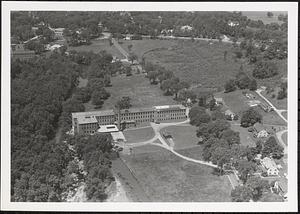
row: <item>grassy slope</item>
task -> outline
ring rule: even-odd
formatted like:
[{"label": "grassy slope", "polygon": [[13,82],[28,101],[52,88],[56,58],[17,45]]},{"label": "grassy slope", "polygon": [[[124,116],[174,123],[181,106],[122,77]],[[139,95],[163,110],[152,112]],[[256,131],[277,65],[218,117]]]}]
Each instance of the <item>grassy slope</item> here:
[{"label": "grassy slope", "polygon": [[158,85],[150,85],[149,80],[142,74],[138,75],[134,75],[128,77],[124,75],[111,78],[112,87],[107,88],[111,95],[109,99],[105,101],[104,105],[103,105],[102,109],[109,109],[113,108],[118,99],[124,96],[130,96],[131,100],[132,107],[148,107],[156,105],[161,105],[176,104],[172,97],[168,96],[164,96],[162,91],[160,90]]},{"label": "grassy slope", "polygon": [[71,47],[67,48],[70,50],[83,51],[87,51],[87,52],[91,51],[95,53],[99,53],[99,52],[104,50],[113,55],[114,56],[118,57],[120,59],[126,58],[113,46],[110,46],[108,40],[92,40],[92,44],[90,45],[84,45],[76,47]]},{"label": "grassy slope", "polygon": [[227,177],[219,177],[211,174],[212,168],[205,166],[188,162],[179,158],[166,150],[161,149],[157,152],[132,155],[125,158],[128,165],[130,167],[152,201],[161,202],[191,202],[196,201],[201,202],[216,201],[230,201],[230,195],[231,187]]},{"label": "grassy slope", "polygon": [[277,20],[279,19],[277,18],[279,14],[285,14],[287,13],[283,11],[281,12],[277,11],[271,12],[275,15],[271,18],[267,17],[267,12],[269,11],[243,11],[242,14],[246,16],[250,19],[255,20],[260,20],[264,22],[264,24],[268,24],[274,22],[275,22],[279,24],[283,23],[282,22]]},{"label": "grassy slope", "polygon": [[148,140],[149,140],[154,137],[154,132],[152,128],[150,127],[145,128],[132,130],[129,129],[124,131],[123,133],[127,141],[127,143],[133,143],[142,142]]}]

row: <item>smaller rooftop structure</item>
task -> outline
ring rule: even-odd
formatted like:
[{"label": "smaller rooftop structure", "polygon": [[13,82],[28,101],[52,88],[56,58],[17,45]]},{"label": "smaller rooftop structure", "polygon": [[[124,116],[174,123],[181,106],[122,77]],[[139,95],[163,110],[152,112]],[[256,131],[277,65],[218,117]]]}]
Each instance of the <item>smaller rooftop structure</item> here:
[{"label": "smaller rooftop structure", "polygon": [[234,113],[229,109],[228,108],[225,112],[225,115],[234,115]]},{"label": "smaller rooftop structure", "polygon": [[114,132],[110,133],[112,137],[114,142],[126,142],[126,138],[125,137],[121,131],[117,131],[119,132]]},{"label": "smaller rooftop structure", "polygon": [[102,133],[106,133],[119,132],[119,130],[116,125],[101,125],[99,129],[98,128],[97,132]]},{"label": "smaller rooftop structure", "polygon": [[81,116],[77,118],[78,120],[78,124],[87,124],[94,123],[98,123],[97,119],[93,116]]}]

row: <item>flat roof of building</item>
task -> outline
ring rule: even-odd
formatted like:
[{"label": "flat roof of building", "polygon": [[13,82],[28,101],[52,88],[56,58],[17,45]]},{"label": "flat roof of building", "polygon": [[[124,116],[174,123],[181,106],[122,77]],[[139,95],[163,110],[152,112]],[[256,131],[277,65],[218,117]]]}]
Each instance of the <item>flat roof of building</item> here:
[{"label": "flat roof of building", "polygon": [[95,117],[91,116],[79,116],[78,118],[77,116],[78,124],[85,124],[94,123],[98,123],[97,119]]},{"label": "flat roof of building", "polygon": [[164,105],[162,106],[154,106],[153,108],[156,110],[162,111],[167,110],[171,110],[182,109],[182,110],[187,108],[182,105]]},{"label": "flat roof of building", "polygon": [[112,110],[103,110],[101,111],[82,112],[78,112],[72,113],[72,117],[88,116],[96,116],[94,117],[101,116],[108,116],[115,115],[114,111]]},{"label": "flat roof of building", "polygon": [[110,133],[114,141],[116,141],[116,142],[121,140],[122,141],[126,142],[126,138],[125,137],[121,131],[117,131],[119,132],[114,132]]},{"label": "flat roof of building", "polygon": [[98,128],[97,132],[103,133],[118,132],[119,130],[117,126],[115,125],[101,125],[99,129]]},{"label": "flat roof of building", "polygon": [[147,112],[154,111],[154,109],[150,107],[145,107],[147,108],[135,108],[125,109],[121,110],[121,113],[132,113]]}]

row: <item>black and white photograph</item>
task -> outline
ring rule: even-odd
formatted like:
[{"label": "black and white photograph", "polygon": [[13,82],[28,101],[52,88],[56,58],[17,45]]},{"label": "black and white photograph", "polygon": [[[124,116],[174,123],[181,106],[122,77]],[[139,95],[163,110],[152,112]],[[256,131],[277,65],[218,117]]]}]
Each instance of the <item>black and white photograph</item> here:
[{"label": "black and white photograph", "polygon": [[1,210],[50,211],[237,211],[297,211],[297,141],[298,15],[298,4],[294,2],[127,2],[6,2],[2,3],[1,124]]}]

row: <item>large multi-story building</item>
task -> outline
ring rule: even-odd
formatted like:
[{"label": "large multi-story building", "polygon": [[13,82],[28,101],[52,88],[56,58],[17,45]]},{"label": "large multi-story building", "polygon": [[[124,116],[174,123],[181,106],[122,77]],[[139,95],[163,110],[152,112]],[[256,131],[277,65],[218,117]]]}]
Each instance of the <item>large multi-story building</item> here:
[{"label": "large multi-story building", "polygon": [[148,108],[136,108],[126,109],[118,111],[110,110],[99,111],[87,112],[80,112],[72,113],[72,126],[75,133],[81,133],[90,134],[95,133],[100,126],[107,125],[117,124],[121,130],[125,128],[135,127],[146,122],[157,122],[171,120],[178,120],[187,118],[187,108],[182,105],[166,105],[164,106],[156,106]]}]

